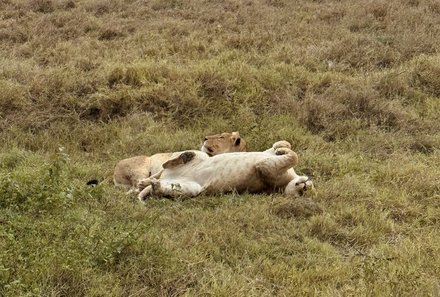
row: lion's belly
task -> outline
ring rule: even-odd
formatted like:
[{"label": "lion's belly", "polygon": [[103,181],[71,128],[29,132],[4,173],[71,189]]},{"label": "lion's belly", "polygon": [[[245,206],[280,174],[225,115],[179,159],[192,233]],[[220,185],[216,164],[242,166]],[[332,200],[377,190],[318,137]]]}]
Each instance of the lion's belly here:
[{"label": "lion's belly", "polygon": [[250,192],[261,192],[266,186],[266,185],[259,175],[254,165],[256,161],[254,158],[241,159],[237,158],[232,158],[229,160],[222,160],[218,162],[214,160],[210,162],[209,167],[205,162],[204,166],[200,167],[197,172],[198,180],[202,181],[201,184],[207,193],[224,192],[234,191],[241,192],[247,191]]}]

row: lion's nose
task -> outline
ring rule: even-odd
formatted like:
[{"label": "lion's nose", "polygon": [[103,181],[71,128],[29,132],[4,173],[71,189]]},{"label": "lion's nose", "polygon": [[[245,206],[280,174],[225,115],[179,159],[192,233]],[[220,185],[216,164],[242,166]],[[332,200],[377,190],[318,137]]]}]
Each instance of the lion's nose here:
[{"label": "lion's nose", "polygon": [[205,136],[204,141],[207,141],[209,139],[206,137]]}]

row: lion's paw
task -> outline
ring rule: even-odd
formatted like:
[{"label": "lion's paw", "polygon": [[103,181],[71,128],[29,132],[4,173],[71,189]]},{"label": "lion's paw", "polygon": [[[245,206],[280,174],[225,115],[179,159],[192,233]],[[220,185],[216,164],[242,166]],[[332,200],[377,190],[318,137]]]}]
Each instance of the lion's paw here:
[{"label": "lion's paw", "polygon": [[146,179],[142,179],[138,181],[137,186],[138,190],[141,190],[150,185],[151,185],[151,178],[144,178]]},{"label": "lion's paw", "polygon": [[185,164],[189,162],[194,159],[196,155],[195,152],[191,151],[186,151],[182,153],[177,157],[172,159],[171,159],[164,163],[162,166],[164,169],[171,168],[172,168],[179,165]]},{"label": "lion's paw", "polygon": [[185,164],[192,160],[197,155],[194,152],[190,151],[185,151],[187,152],[183,152],[179,157],[182,161]]},{"label": "lion's paw", "polygon": [[148,178],[144,179],[143,179],[138,182],[138,189],[141,190],[148,186],[152,185],[153,186],[158,184],[159,182],[159,180],[153,177]]},{"label": "lion's paw", "polygon": [[279,148],[278,147],[275,151],[275,154],[278,155],[285,155],[290,153],[293,151],[289,148],[283,147]]},{"label": "lion's paw", "polygon": [[152,186],[150,185],[144,188],[138,195],[138,200],[143,203],[146,203],[147,200],[151,198],[152,190]]},{"label": "lion's paw", "polygon": [[151,178],[151,183],[150,183],[153,189],[153,192],[157,192],[160,188],[160,182],[159,180],[155,178]]},{"label": "lion's paw", "polygon": [[277,150],[279,148],[286,148],[291,149],[291,145],[288,141],[282,140],[283,141],[279,141],[273,144],[273,149]]}]

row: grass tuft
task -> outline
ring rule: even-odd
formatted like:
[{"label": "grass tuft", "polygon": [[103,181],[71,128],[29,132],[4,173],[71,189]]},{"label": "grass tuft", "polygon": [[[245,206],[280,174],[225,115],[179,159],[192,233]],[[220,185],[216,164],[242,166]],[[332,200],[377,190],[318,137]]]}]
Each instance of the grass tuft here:
[{"label": "grass tuft", "polygon": [[52,0],[30,0],[29,3],[30,6],[33,11],[43,13],[49,13],[53,12],[55,8],[54,4]]},{"label": "grass tuft", "polygon": [[438,57],[434,57],[428,58],[423,56],[415,61],[415,66],[412,74],[411,85],[422,90],[432,96],[440,96],[440,60]]},{"label": "grass tuft", "polygon": [[319,204],[308,198],[297,198],[299,199],[289,200],[286,202],[277,202],[272,208],[271,212],[277,216],[284,219],[295,218],[299,219],[304,218],[308,218],[316,214],[321,214],[323,211]]}]

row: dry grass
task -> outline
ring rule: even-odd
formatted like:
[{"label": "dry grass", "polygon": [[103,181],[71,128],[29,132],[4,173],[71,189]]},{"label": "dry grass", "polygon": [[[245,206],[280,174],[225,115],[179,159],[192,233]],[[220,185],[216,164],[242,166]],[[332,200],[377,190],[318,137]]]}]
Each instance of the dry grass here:
[{"label": "dry grass", "polygon": [[[169,0],[0,0],[0,235],[0,296],[267,296],[437,296],[439,291],[439,248],[440,112],[440,7],[436,0],[309,1],[265,0],[251,1]],[[151,201],[145,208],[109,183],[115,161],[133,155],[197,148],[205,134],[239,130],[253,150],[265,149],[278,139],[290,140],[301,159],[297,170],[313,176],[317,186],[317,196],[294,200],[278,195],[225,195],[181,201]],[[85,187],[85,181],[97,177],[103,182],[95,188]]]}]

